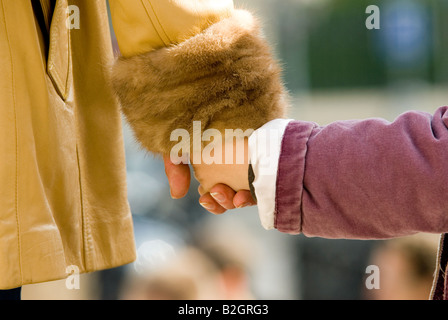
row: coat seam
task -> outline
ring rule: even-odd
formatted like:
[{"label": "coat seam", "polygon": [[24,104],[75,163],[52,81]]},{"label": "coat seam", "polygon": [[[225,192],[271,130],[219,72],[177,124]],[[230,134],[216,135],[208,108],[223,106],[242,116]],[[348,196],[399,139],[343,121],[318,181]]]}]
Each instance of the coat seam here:
[{"label": "coat seam", "polygon": [[172,41],[168,35],[168,34],[165,30],[165,29],[162,24],[158,16],[156,11],[153,6],[150,0],[148,0],[149,6],[151,7],[152,11],[153,12],[156,19],[160,27],[160,28],[165,36],[168,40],[170,42]]},{"label": "coat seam", "polygon": [[[290,218],[288,222],[288,233],[303,233],[303,195],[306,188],[305,188],[304,184],[306,167],[306,158],[308,151],[308,146],[309,140],[313,132],[316,127],[314,124],[309,133],[306,137],[302,138],[307,140],[304,145],[303,159],[301,156],[302,173],[300,179],[301,185],[300,190],[300,195],[297,195],[300,201],[299,208],[299,212],[298,225],[296,226],[294,221]],[[287,130],[293,126],[293,121],[286,127],[282,141],[279,159],[279,164],[277,170],[275,202],[274,226],[276,229],[281,228],[283,231],[285,222],[284,221],[278,222],[279,210],[279,203],[278,199],[281,198],[279,194],[279,190],[278,186],[281,184],[280,179],[280,175],[284,173],[284,169],[281,165],[282,154],[287,147],[285,144],[285,139],[287,134]]]},{"label": "coat seam", "polygon": [[286,127],[283,133],[283,136],[281,140],[280,149],[277,168],[275,186],[274,205],[274,228],[277,228],[278,207],[278,189],[279,181],[280,165],[280,161],[283,149],[285,136],[286,131],[290,124],[290,122]]},{"label": "coat seam", "polygon": [[86,271],[90,270],[90,263],[91,265],[90,256],[90,252],[89,241],[90,239],[89,234],[89,230],[88,219],[84,207],[84,197],[82,183],[81,170],[79,152],[78,144],[76,147],[76,152],[78,168],[79,182],[80,197],[80,201],[82,228],[82,244],[84,248],[82,252],[83,252],[83,259],[84,267]]},{"label": "coat seam", "polygon": [[[144,7],[149,19],[161,41],[163,42],[165,46],[168,46],[170,41],[171,41],[164,29],[158,18],[154,9],[150,1],[144,1],[142,0],[142,4]],[[160,28],[156,28],[156,24],[151,17],[146,3],[148,3],[150,8],[154,15]],[[161,32],[160,34],[159,29],[163,32],[164,36],[163,38],[161,34]]]},{"label": "coat seam", "polygon": [[303,198],[304,192],[308,190],[307,189],[305,185],[305,178],[307,167],[307,157],[309,149],[309,145],[310,139],[313,133],[317,126],[313,125],[306,140],[304,153],[303,162],[303,169],[302,182],[301,180],[302,185],[300,199],[300,232],[303,233],[304,217],[304,203]]},{"label": "coat seam", "polygon": [[7,24],[6,20],[5,7],[3,2],[1,2],[5,29],[8,45],[10,57],[11,65],[12,94],[14,115],[15,135],[15,166],[16,164],[15,173],[16,178],[15,181],[15,208],[16,218],[18,245],[18,256],[19,262],[20,278],[22,284],[23,282],[22,258],[21,247],[21,233],[20,228],[19,205],[18,195],[19,187],[19,175],[18,156],[19,152],[18,147],[18,133],[17,116],[15,86],[14,65],[11,44]]},{"label": "coat seam", "polygon": [[[59,28],[60,18],[59,14],[57,13],[58,7],[55,8],[54,19],[56,20],[51,22],[50,33],[50,42],[48,62],[48,72],[52,80],[55,85],[57,91],[61,96],[61,98],[65,101],[67,97],[67,89],[68,83],[70,62],[69,59],[70,52],[70,48],[68,48],[67,53],[68,62],[67,65],[67,72],[65,81],[62,80],[61,76],[54,63],[53,51],[57,41],[53,36],[56,32],[54,29],[52,33],[51,31],[54,28]],[[67,27],[68,41],[68,46],[70,42],[70,33]]]},{"label": "coat seam", "polygon": [[[50,76],[53,78],[54,76],[54,81],[56,82],[56,86],[59,92],[62,88],[62,83],[58,72],[55,68],[52,51],[56,45],[56,41],[54,37],[51,35],[57,32],[54,29],[52,34],[51,29],[50,30],[50,35],[49,62],[48,64]],[[59,27],[58,26],[59,20],[59,16],[60,15],[56,14],[56,10],[58,10],[57,6],[55,9],[55,17],[54,17],[56,21],[52,21],[51,24],[53,28]]]}]

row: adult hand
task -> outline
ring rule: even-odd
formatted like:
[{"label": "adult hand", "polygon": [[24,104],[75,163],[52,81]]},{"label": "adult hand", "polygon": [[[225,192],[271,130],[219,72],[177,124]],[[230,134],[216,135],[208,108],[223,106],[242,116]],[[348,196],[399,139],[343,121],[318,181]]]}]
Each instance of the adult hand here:
[{"label": "adult hand", "polygon": [[188,192],[190,184],[191,178],[190,173],[190,169],[188,164],[180,164],[176,165],[170,160],[170,156],[164,156],[163,161],[164,159],[165,171],[166,175],[168,179],[170,190],[171,197],[174,199],[179,199],[184,197]]}]

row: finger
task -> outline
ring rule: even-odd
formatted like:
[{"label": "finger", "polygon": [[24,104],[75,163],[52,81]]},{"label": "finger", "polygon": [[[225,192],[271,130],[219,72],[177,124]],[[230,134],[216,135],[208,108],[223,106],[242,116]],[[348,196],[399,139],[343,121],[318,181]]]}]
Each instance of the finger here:
[{"label": "finger", "polygon": [[256,204],[256,202],[253,198],[249,190],[241,190],[236,193],[233,199],[233,203],[236,208],[240,208],[257,205]]},{"label": "finger", "polygon": [[170,191],[172,198],[177,199],[184,197],[188,192],[191,178],[190,173],[190,167],[186,164],[181,164],[177,165],[172,163],[169,156],[164,157],[165,171],[170,187]]},{"label": "finger", "polygon": [[219,184],[210,189],[210,194],[214,200],[224,208],[228,210],[234,209],[235,207],[233,201],[235,195],[235,191],[226,185],[222,184]]},{"label": "finger", "polygon": [[226,210],[226,209],[216,202],[210,194],[211,193],[208,193],[200,197],[199,202],[201,205],[203,207],[208,211],[213,214],[218,215],[222,214],[227,211]]}]

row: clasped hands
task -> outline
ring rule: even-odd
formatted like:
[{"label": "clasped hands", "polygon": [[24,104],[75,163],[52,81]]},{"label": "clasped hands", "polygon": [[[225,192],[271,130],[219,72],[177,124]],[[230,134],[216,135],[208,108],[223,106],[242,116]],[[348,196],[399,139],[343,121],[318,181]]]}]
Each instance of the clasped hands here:
[{"label": "clasped hands", "polygon": [[[200,184],[198,191],[200,195],[199,202],[206,210],[214,214],[222,214],[228,210],[255,205],[256,203],[249,190],[249,180],[248,176],[249,162],[248,142],[246,137],[244,140],[244,158],[241,149],[237,147],[237,142],[233,140],[229,143],[225,143],[223,147],[214,149],[215,153],[210,155],[215,159],[222,159],[212,163],[206,159],[207,155],[201,155],[199,163],[195,163],[190,156],[190,158],[194,171],[194,175]],[[170,156],[164,156],[165,171],[168,179],[172,198],[177,199],[184,197],[188,192],[191,180],[190,169],[188,164],[174,164],[171,160]],[[226,160],[226,150],[233,150],[232,154],[231,161]],[[240,152],[240,158],[238,158],[238,152]]]}]

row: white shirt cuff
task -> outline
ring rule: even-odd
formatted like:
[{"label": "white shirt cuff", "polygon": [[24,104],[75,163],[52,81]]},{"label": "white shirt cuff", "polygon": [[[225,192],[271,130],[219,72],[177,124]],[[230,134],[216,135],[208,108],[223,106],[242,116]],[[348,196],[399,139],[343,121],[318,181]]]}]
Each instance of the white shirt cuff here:
[{"label": "white shirt cuff", "polygon": [[262,226],[267,230],[274,229],[275,215],[275,205],[276,185],[278,165],[284,133],[288,125],[293,119],[276,119],[267,123],[252,134],[249,139],[249,147],[250,159],[255,177],[253,184],[257,201],[258,211]]}]

